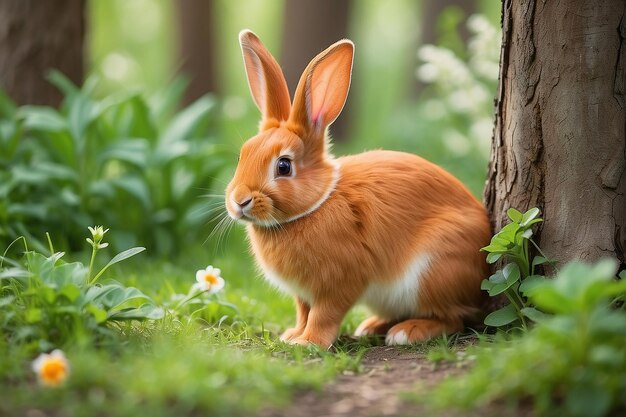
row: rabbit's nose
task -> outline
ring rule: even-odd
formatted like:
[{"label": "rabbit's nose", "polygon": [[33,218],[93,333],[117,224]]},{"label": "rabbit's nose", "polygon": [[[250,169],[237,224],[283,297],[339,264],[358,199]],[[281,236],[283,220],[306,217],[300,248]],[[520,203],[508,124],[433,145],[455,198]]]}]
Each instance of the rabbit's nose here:
[{"label": "rabbit's nose", "polygon": [[253,198],[248,198],[241,202],[236,203],[243,209],[251,203],[252,199]]}]

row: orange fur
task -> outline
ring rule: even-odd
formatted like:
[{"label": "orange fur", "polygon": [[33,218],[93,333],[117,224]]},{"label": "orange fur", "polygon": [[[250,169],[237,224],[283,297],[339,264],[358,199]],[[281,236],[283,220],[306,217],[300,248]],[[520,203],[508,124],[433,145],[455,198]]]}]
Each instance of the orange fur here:
[{"label": "orange fur", "polygon": [[[337,337],[341,321],[349,309],[363,297],[371,301],[377,315],[362,326],[373,332],[387,331],[388,341],[399,341],[398,332],[405,331],[407,344],[445,333],[461,330],[463,321],[479,313],[483,297],[479,282],[488,274],[485,258],[478,250],[489,242],[490,228],[484,208],[457,179],[439,167],[415,155],[388,151],[375,151],[335,159],[328,151],[326,129],[341,111],[349,88],[353,46],[350,41],[339,41],[310,62],[300,81],[289,116],[282,115],[278,123],[262,124],[260,133],[244,144],[236,172],[226,191],[226,206],[233,218],[247,221],[252,249],[267,278],[296,296],[297,325],[283,334],[282,339],[294,343],[330,346]],[[271,95],[276,90],[272,81],[283,77],[278,66],[252,32],[243,32],[240,39],[250,80],[250,54],[273,60],[264,66],[265,75],[251,91],[264,91]],[[293,176],[277,177],[275,166],[278,157],[288,157],[292,162]],[[266,120],[271,119],[262,100],[254,97]],[[284,94],[280,81],[277,94]]]}]

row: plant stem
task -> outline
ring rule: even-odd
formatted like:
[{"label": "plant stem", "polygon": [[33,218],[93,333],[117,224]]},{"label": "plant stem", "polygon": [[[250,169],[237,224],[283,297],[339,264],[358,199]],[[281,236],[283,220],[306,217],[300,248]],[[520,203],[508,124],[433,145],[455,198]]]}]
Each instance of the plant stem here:
[{"label": "plant stem", "polygon": [[56,252],[54,252],[54,248],[51,239],[50,234],[47,232],[45,233],[46,235],[49,247],[50,253],[50,255],[52,255]]},{"label": "plant stem", "polygon": [[97,251],[96,244],[92,245],[92,252],[89,266],[88,275],[88,284],[91,285],[96,282],[97,276],[92,282],[91,278],[93,269],[94,262]]}]

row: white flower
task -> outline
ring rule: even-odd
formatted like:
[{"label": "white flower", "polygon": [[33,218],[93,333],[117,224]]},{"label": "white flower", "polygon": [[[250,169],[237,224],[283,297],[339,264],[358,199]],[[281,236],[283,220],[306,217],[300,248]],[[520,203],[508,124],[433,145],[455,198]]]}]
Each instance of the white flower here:
[{"label": "white flower", "polygon": [[47,386],[58,386],[66,380],[70,372],[70,364],[62,350],[56,349],[49,354],[45,353],[40,354],[32,363],[32,369],[37,375],[40,383]]},{"label": "white flower", "polygon": [[193,287],[201,291],[208,291],[209,295],[215,293],[219,291],[224,287],[225,283],[224,279],[220,276],[221,270],[210,265],[205,269],[196,271],[196,277],[197,283]]}]

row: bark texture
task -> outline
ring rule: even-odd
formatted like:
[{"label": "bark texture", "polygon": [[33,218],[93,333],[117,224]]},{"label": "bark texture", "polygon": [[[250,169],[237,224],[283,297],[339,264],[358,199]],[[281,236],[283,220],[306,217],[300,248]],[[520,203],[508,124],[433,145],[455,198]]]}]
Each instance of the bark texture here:
[{"label": "bark texture", "polygon": [[621,0],[569,0],[563,1],[503,0],[503,38],[499,87],[496,103],[496,120],[488,178],[484,196],[495,229],[500,229],[505,222],[507,208],[514,207],[522,210],[535,206],[541,209],[545,221],[537,237],[540,245],[549,256],[562,262],[577,258],[592,261],[602,257],[617,257],[625,266],[626,248],[626,29],[625,2]]},{"label": "bark texture", "polygon": [[214,0],[177,0],[176,4],[179,24],[179,54],[181,61],[180,71],[189,78],[189,84],[183,98],[183,104],[187,105],[209,92],[217,92],[219,85],[216,66],[216,38],[214,20]]},{"label": "bark texture", "polygon": [[0,0],[0,84],[18,104],[36,104],[58,106],[62,98],[61,93],[45,79],[51,69],[59,70],[77,84],[81,85],[83,76],[83,44],[85,32],[85,0],[56,0],[52,1],[30,0]]}]

